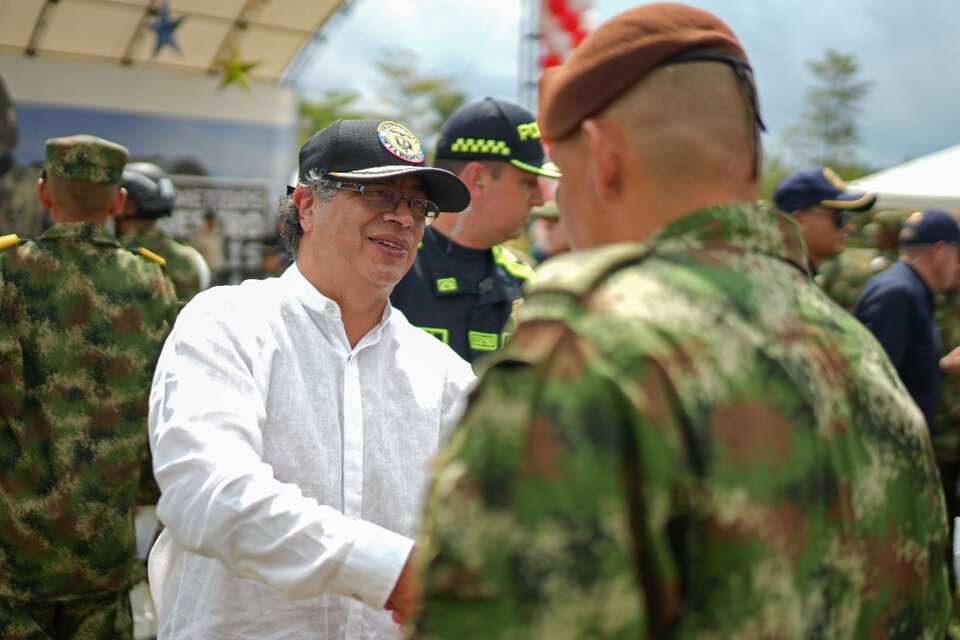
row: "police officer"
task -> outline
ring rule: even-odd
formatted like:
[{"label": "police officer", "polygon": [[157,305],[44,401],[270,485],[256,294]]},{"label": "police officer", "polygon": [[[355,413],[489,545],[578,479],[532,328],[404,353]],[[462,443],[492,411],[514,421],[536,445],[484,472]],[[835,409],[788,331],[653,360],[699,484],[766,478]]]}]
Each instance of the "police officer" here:
[{"label": "police officer", "polygon": [[508,101],[488,98],[456,110],[442,126],[437,145],[435,166],[455,173],[471,190],[471,206],[460,214],[440,216],[425,232],[414,266],[393,291],[390,304],[402,311],[413,324],[424,329],[452,347],[462,357],[470,362],[501,347],[509,332],[508,321],[522,296],[522,284],[531,278],[533,271],[500,243],[519,236],[526,229],[531,208],[544,203],[538,177],[558,178],[560,173],[545,159],[538,126],[532,113]]},{"label": "police officer", "polygon": [[132,630],[129,590],[133,579],[135,547],[133,521],[135,494],[154,503],[159,496],[150,469],[146,422],[147,401],[154,366],[177,309],[172,283],[149,254],[137,255],[122,247],[104,223],[122,210],[126,193],[118,186],[128,150],[118,144],[92,136],[82,135],[47,140],[44,171],[37,187],[41,201],[50,209],[54,224],[33,242],[8,235],[0,239],[0,406],[0,636],[6,640],[29,638],[131,638]]},{"label": "police officer", "polygon": [[878,344],[857,320],[827,300],[807,275],[799,230],[787,217],[758,206],[761,124],[752,73],[737,37],[715,16],[687,5],[654,2],[626,11],[587,36],[566,62],[540,78],[540,125],[561,170],[565,220],[575,252],[550,259],[527,292],[519,326],[505,349],[490,358],[450,445],[439,453],[416,558],[425,592],[422,615],[414,615],[415,632],[423,638],[824,638],[945,636],[950,605],[945,562],[948,545],[942,496],[923,419]]},{"label": "police officer", "polygon": [[122,214],[116,218],[116,230],[122,244],[132,249],[144,248],[164,258],[167,273],[175,285],[178,298],[182,306],[197,293],[211,285],[211,271],[202,254],[192,246],[177,239],[156,225],[158,219],[172,215],[176,193],[172,182],[164,170],[155,164],[147,162],[134,162],[126,165],[120,185],[128,191],[128,198]]}]

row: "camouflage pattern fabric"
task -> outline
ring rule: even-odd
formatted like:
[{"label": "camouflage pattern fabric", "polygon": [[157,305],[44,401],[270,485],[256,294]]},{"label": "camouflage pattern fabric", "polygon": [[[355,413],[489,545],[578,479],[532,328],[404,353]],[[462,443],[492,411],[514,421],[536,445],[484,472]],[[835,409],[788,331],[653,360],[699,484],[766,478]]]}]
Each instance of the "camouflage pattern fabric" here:
[{"label": "camouflage pattern fabric", "polygon": [[[942,376],[940,402],[935,423],[934,448],[946,501],[948,520],[952,525],[954,518],[960,516],[960,495],[958,495],[958,483],[960,483],[960,376]],[[934,315],[934,321],[941,334],[944,354],[960,345],[960,292],[940,293]]]},{"label": "camouflage pattern fabric", "polygon": [[123,234],[120,239],[121,244],[132,250],[143,247],[163,258],[166,262],[165,269],[167,274],[174,283],[177,297],[182,306],[203,288],[209,285],[209,274],[206,278],[207,282],[203,282],[199,266],[201,262],[205,263],[203,256],[193,247],[176,239],[166,232],[156,227],[142,227]]},{"label": "camouflage pattern fabric", "polygon": [[14,233],[22,237],[32,238],[38,236],[51,224],[49,214],[40,201],[37,189],[37,181],[40,176],[40,167],[26,166],[15,166],[6,176],[0,176],[0,235]]},{"label": "camouflage pattern fabric", "polygon": [[458,429],[438,459],[416,555],[426,602],[413,630],[421,638],[944,638],[949,607],[946,565],[948,546],[944,508],[926,425],[881,347],[863,326],[833,303],[806,276],[799,229],[789,219],[746,204],[699,210],[661,230],[648,243],[619,245],[556,257],[541,269],[521,314],[521,325],[505,349],[492,356]]},{"label": "camouflage pattern fabric", "polygon": [[0,252],[0,598],[39,601],[64,600],[99,596],[129,587],[135,552],[133,521],[135,492],[152,487],[152,503],[159,497],[152,475],[141,471],[149,468],[146,416],[153,367],[177,311],[174,289],[158,264],[128,252],[104,226],[78,222],[55,224],[36,240]]},{"label": "camouflage pattern fabric", "polygon": [[851,247],[844,250],[840,255],[825,261],[815,279],[828,296],[847,311],[852,313],[860,294],[870,278],[889,267],[898,260],[897,252],[881,252],[873,249],[855,248]]},{"label": "camouflage pattern fabric", "polygon": [[[941,399],[936,422],[936,434],[934,444],[938,459],[960,463],[960,376],[944,376],[942,380]],[[960,292],[940,293],[934,315],[934,321],[940,332],[944,355],[960,345]]]},{"label": "camouflage pattern fabric", "polygon": [[119,184],[129,153],[122,145],[94,136],[82,134],[72,136],[48,139],[45,148],[45,168],[48,173],[55,174],[75,181],[105,184]]},{"label": "camouflage pattern fabric", "polygon": [[52,639],[89,640],[131,640],[133,636],[133,623],[129,591],[121,590],[99,598],[86,599],[70,602],[54,602],[34,603],[22,601],[8,601],[0,597],[0,638],[7,640],[43,640]]}]

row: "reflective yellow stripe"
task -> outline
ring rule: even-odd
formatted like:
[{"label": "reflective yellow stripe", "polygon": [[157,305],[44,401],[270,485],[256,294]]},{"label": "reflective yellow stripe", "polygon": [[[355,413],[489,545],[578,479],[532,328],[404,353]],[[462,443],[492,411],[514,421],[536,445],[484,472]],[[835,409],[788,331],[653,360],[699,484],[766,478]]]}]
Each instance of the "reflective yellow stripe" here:
[{"label": "reflective yellow stripe", "polygon": [[529,280],[533,278],[534,274],[534,269],[528,265],[522,262],[511,252],[501,245],[497,245],[492,248],[493,257],[495,262],[503,267],[508,273],[516,278],[523,280]]},{"label": "reflective yellow stripe", "polygon": [[443,293],[455,292],[459,289],[457,281],[455,277],[449,277],[436,280],[436,287],[438,292]]},{"label": "reflective yellow stripe", "polygon": [[495,155],[508,156],[511,154],[511,150],[505,141],[474,138],[457,138],[450,147],[450,151],[456,153],[479,153]]},{"label": "reflective yellow stripe", "polygon": [[449,344],[449,330],[441,328],[427,327],[419,327],[440,340],[445,344]]},{"label": "reflective yellow stripe", "polygon": [[499,338],[498,334],[488,333],[473,331],[468,331],[468,340],[470,348],[477,351],[495,351],[498,347]]},{"label": "reflective yellow stripe", "polygon": [[0,251],[11,247],[19,245],[19,237],[15,234],[8,234],[6,235],[0,236]]},{"label": "reflective yellow stripe", "polygon": [[137,249],[138,254],[159,264],[160,266],[165,267],[166,265],[166,260],[162,257],[155,253],[143,247]]}]

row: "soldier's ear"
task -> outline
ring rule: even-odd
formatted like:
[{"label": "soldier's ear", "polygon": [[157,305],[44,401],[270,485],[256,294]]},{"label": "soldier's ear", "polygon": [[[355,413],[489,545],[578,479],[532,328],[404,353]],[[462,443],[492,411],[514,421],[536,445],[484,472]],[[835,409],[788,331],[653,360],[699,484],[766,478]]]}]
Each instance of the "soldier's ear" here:
[{"label": "soldier's ear", "polygon": [[126,189],[122,187],[118,187],[109,204],[109,212],[108,210],[109,217],[116,217],[120,215],[124,212],[124,207],[127,200],[128,193]]},{"label": "soldier's ear", "polygon": [[51,190],[49,183],[42,177],[37,180],[37,191],[39,199],[45,208],[51,209],[53,202]]},{"label": "soldier's ear", "polygon": [[585,142],[588,156],[588,166],[597,196],[601,201],[616,199],[622,193],[624,170],[624,155],[622,145],[624,136],[620,135],[613,122],[607,119],[591,119],[583,120],[581,127]]}]

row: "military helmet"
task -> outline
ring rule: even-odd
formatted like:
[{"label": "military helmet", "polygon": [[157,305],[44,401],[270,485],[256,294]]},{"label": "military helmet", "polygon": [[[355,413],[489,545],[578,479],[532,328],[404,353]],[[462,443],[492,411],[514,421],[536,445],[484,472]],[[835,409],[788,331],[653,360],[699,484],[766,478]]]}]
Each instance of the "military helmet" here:
[{"label": "military helmet", "polygon": [[176,193],[173,184],[168,175],[161,167],[149,162],[134,162],[126,164],[122,174],[121,185],[128,191],[128,197],[132,198],[138,205],[138,214],[132,217],[149,218],[155,218],[170,214],[174,206]]}]

